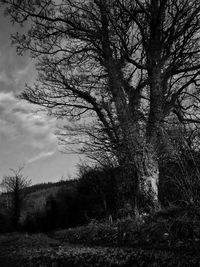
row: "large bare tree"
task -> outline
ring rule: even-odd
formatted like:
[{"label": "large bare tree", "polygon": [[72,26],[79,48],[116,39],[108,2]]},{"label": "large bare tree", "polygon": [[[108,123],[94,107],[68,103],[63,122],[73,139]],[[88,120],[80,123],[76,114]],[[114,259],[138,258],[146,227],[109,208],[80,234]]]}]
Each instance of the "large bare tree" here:
[{"label": "large bare tree", "polygon": [[197,0],[132,0],[75,0],[51,1],[47,0],[35,1],[4,0],[8,7],[7,11],[15,22],[22,23],[29,23],[29,30],[25,35],[16,34],[13,39],[19,53],[29,50],[32,56],[37,58],[38,82],[34,87],[27,87],[21,96],[33,103],[46,107],[51,114],[61,118],[80,119],[85,122],[97,120],[109,141],[113,152],[116,156],[120,164],[125,165],[128,170],[134,169],[134,178],[131,173],[127,177],[134,180],[134,193],[137,200],[137,193],[142,191],[152,196],[156,208],[158,204],[159,161],[162,156],[162,150],[166,152],[169,146],[169,141],[165,129],[165,123],[171,115],[176,116],[181,123],[198,123],[199,94],[198,89],[200,68],[199,57],[200,6]]}]

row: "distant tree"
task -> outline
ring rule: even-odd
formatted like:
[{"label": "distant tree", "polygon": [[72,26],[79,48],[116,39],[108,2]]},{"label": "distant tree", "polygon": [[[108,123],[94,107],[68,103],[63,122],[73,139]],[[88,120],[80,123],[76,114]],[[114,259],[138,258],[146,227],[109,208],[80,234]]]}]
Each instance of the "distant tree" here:
[{"label": "distant tree", "polygon": [[4,188],[11,197],[11,213],[13,225],[16,229],[18,227],[21,210],[23,201],[26,195],[23,191],[23,190],[31,184],[31,180],[28,180],[28,178],[23,176],[22,172],[23,168],[24,167],[20,167],[16,170],[12,169],[10,169],[12,173],[13,174],[4,176],[0,184],[1,187]]}]

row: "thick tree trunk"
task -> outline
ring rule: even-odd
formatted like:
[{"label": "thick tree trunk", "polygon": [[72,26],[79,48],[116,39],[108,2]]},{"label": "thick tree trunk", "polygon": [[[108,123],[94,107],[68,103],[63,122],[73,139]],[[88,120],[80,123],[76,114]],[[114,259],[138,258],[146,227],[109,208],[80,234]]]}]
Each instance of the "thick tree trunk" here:
[{"label": "thick tree trunk", "polygon": [[145,184],[144,189],[145,191],[150,190],[152,191],[152,195],[155,207],[159,206],[158,201],[158,194],[159,172],[159,167],[160,147],[162,140],[162,135],[163,113],[163,109],[162,88],[160,76],[160,70],[156,69],[152,69],[152,72],[150,76],[150,100],[151,98],[149,116],[147,124],[146,140],[147,144],[147,150],[145,158],[147,158],[147,163],[145,164],[147,167],[147,175]]},{"label": "thick tree trunk", "polygon": [[138,207],[137,208],[138,203],[137,198],[138,192],[137,194],[138,188],[138,180],[136,172],[135,163],[135,155],[136,147],[138,147],[140,142],[139,143],[138,128],[136,122],[133,122],[133,119],[128,108],[127,103],[125,103],[125,99],[121,98],[120,93],[116,98],[115,104],[120,124],[122,142],[118,149],[119,149],[119,154],[121,158],[121,166],[123,174],[122,173],[120,184],[119,182],[123,205],[127,212],[127,215],[134,211],[134,213],[137,213]]},{"label": "thick tree trunk", "polygon": [[[102,7],[102,28],[104,32],[104,37],[102,41],[102,46],[104,54],[104,64],[108,74],[109,86],[111,90],[116,109],[117,116],[120,126],[121,144],[119,145],[117,153],[122,161],[124,177],[123,181],[121,183],[121,188],[125,197],[125,202],[129,202],[128,197],[131,203],[134,207],[135,213],[138,213],[139,198],[141,194],[141,190],[145,194],[151,195],[154,205],[157,206],[158,202],[158,178],[159,174],[158,167],[158,162],[154,145],[152,142],[152,137],[150,142],[147,142],[144,129],[140,122],[140,116],[138,116],[138,105],[140,104],[141,98],[140,94],[134,97],[134,105],[126,92],[128,91],[135,90],[130,86],[127,91],[125,86],[129,86],[125,81],[121,68],[112,55],[112,50],[110,47],[108,28],[107,16]],[[132,198],[130,198],[130,191],[132,194]]]},{"label": "thick tree trunk", "polygon": [[149,114],[147,122],[146,135],[146,151],[144,157],[144,173],[141,174],[143,182],[143,189],[146,193],[150,192],[154,205],[154,209],[157,209],[159,206],[158,194],[159,174],[159,165],[160,149],[160,145],[162,141],[162,128],[164,115],[163,111],[164,95],[165,94],[163,85],[162,76],[162,23],[164,15],[160,10],[160,1],[156,0],[151,2],[151,19],[149,32],[150,34],[149,39],[145,47],[147,55],[147,64],[148,74],[150,89],[150,105]]},{"label": "thick tree trunk", "polygon": [[[143,147],[143,151],[140,152],[142,153],[137,153],[135,156],[135,161],[139,183],[138,184],[139,188],[138,189],[138,194],[141,196],[137,198],[143,203],[139,203],[139,206],[142,206],[142,209],[145,209],[149,211],[152,210],[158,209],[159,205],[158,200],[158,190],[159,174],[159,170],[158,159],[154,150],[154,147],[149,144],[145,143],[147,144]],[[146,207],[143,206],[146,205]]]},{"label": "thick tree trunk", "polygon": [[127,100],[127,94],[125,91],[125,86],[122,68],[123,66],[119,66],[119,62],[113,55],[109,34],[109,22],[103,3],[100,6],[102,21],[102,32],[103,30],[102,46],[104,61],[104,65],[106,70],[108,74],[108,81],[110,89],[115,105],[116,110],[117,118],[119,122],[119,133],[118,133],[120,141],[116,148],[116,153],[118,156],[119,161],[122,168],[122,175],[118,184],[119,188],[121,201],[123,202],[122,206],[137,206],[137,201],[133,201],[133,195],[136,200],[137,196],[138,186],[138,182],[137,177],[134,177],[135,167],[134,159],[135,153],[136,144],[138,143],[138,139],[135,134],[137,133],[136,120],[134,123],[134,117],[132,116],[130,107]]},{"label": "thick tree trunk", "polygon": [[[111,79],[114,90],[113,94],[122,136],[122,144],[119,148],[118,155],[120,155],[122,160],[122,166],[123,172],[122,179],[120,183],[120,188],[123,204],[128,211],[131,207],[136,216],[140,213],[139,209],[144,210],[144,206],[147,202],[148,204],[147,210],[159,208],[158,199],[159,166],[158,163],[157,149],[155,143],[156,138],[154,135],[158,131],[154,132],[155,125],[154,120],[148,132],[145,132],[144,127],[141,123],[137,110],[138,110],[138,106],[133,107],[128,105],[123,89],[122,79],[118,79],[122,76],[113,69],[112,74],[110,74]],[[154,119],[154,116],[150,116],[150,119]],[[149,134],[148,139],[146,134]]]},{"label": "thick tree trunk", "polygon": [[[136,112],[131,112],[126,102],[126,99],[120,86],[120,82],[116,77],[114,81],[115,83],[115,89],[118,88],[115,99],[115,103],[119,121],[123,137],[123,146],[120,152],[123,159],[124,157],[124,172],[125,178],[123,190],[124,195],[129,196],[129,200],[136,216],[139,212],[139,208],[144,209],[145,202],[148,205],[147,210],[151,209],[156,210],[159,208],[158,194],[159,172],[159,138],[162,116],[162,99],[160,99],[160,93],[158,89],[160,90],[160,80],[152,79],[156,82],[153,86],[153,99],[150,108],[149,120],[146,133],[142,125],[141,124]],[[132,197],[130,197],[130,191],[132,191]],[[128,198],[126,198],[126,202],[128,202]]]}]

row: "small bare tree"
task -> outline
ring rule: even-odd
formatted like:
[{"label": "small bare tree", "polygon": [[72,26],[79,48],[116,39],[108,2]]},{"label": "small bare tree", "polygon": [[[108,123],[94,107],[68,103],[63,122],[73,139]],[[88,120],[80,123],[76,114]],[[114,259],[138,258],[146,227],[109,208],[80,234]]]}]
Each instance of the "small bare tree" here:
[{"label": "small bare tree", "polygon": [[14,169],[10,169],[12,173],[11,175],[5,175],[2,180],[0,184],[0,186],[6,190],[11,196],[12,203],[11,207],[11,211],[13,224],[15,228],[18,228],[19,220],[23,201],[26,195],[23,191],[23,190],[31,184],[31,180],[28,180],[28,178],[23,176],[22,171],[24,167],[18,167],[17,171]]}]

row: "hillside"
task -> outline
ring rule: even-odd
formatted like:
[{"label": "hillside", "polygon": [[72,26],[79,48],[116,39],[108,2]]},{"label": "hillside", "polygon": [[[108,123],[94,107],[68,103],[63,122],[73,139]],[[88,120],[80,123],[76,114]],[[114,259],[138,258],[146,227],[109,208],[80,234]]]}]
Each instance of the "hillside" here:
[{"label": "hillside", "polygon": [[74,186],[76,184],[77,180],[61,180],[61,181],[53,183],[54,182],[43,183],[35,184],[30,186],[25,189],[24,188],[24,192],[29,194],[44,190],[51,190],[57,188],[59,188],[65,186]]},{"label": "hillside", "polygon": [[[43,209],[47,199],[50,195],[54,196],[59,190],[66,188],[73,188],[77,185],[77,180],[70,180],[66,181],[61,181],[53,183],[54,182],[42,183],[33,185],[28,187],[23,190],[23,194],[26,195],[26,200],[23,207],[23,214],[28,212],[32,209]],[[0,196],[0,206],[1,210],[5,209],[11,205],[10,194],[8,193],[1,193]]]}]

